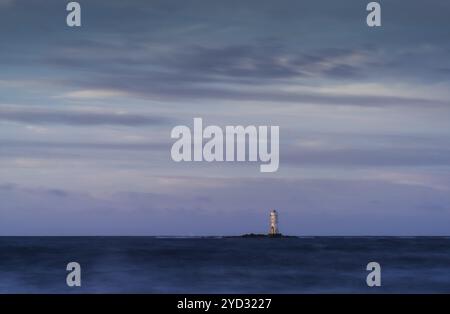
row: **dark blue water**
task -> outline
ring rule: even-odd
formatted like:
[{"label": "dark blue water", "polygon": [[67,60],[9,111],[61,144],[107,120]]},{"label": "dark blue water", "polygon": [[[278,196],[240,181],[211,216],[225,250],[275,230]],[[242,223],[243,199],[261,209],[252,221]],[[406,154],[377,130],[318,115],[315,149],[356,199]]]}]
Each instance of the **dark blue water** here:
[{"label": "dark blue water", "polygon": [[[320,237],[310,238],[256,239],[228,238],[182,238],[122,237],[0,237],[0,293],[98,293],[102,292],[135,293],[336,293],[344,292],[371,293],[423,293],[450,292],[450,238],[396,238],[392,237],[346,238]],[[372,261],[380,262],[382,269],[382,287],[369,288],[366,284],[366,264]],[[70,288],[66,286],[66,264],[73,261],[80,263],[82,268],[82,287]]]}]

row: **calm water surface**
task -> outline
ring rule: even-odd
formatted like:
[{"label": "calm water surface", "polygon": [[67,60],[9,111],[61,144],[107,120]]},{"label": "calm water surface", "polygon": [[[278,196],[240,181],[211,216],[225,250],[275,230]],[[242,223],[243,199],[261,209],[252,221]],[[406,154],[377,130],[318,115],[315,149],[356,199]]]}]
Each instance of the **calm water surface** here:
[{"label": "calm water surface", "polygon": [[[390,293],[423,293],[450,292],[450,238],[428,237],[407,238],[391,237],[323,237],[271,239],[219,238],[166,238],[144,237],[0,237],[0,293],[221,293],[338,293],[342,292],[371,293],[381,292]],[[368,288],[366,284],[366,264],[371,261],[376,261],[382,265],[382,288]],[[82,268],[82,288],[70,288],[66,286],[66,264],[73,261],[80,263]]]}]

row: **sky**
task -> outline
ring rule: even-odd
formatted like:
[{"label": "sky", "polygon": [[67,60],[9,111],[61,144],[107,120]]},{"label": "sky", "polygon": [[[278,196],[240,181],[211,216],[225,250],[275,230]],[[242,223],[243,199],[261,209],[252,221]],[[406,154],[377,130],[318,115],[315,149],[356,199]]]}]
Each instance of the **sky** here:
[{"label": "sky", "polygon": [[[366,24],[366,0],[335,1],[241,0],[138,1],[100,0],[81,1],[82,27],[66,27],[66,1],[0,0],[0,235],[231,235],[269,232],[269,209],[278,209],[281,233],[298,235],[450,235],[450,2],[446,0],[381,1],[382,27],[369,28]],[[261,173],[257,163],[173,162],[170,155],[172,128],[178,125],[192,126],[194,117],[202,117],[205,125],[278,125],[280,129],[280,167],[276,173]]]}]

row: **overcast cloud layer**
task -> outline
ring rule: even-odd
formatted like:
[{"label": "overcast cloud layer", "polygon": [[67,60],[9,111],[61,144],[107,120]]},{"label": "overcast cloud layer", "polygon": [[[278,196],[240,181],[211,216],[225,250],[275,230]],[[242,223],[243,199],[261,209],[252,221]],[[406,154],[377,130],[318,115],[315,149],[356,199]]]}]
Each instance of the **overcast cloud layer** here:
[{"label": "overcast cloud layer", "polygon": [[[382,1],[382,28],[366,27],[366,2],[357,0],[337,1],[238,0],[82,1],[82,28],[65,27],[65,3],[60,1],[0,1],[0,235],[93,235],[97,234],[140,235],[187,235],[238,234],[246,232],[267,232],[267,212],[273,207],[280,211],[281,232],[302,235],[450,235],[450,23],[450,3],[446,1]],[[174,163],[170,158],[170,129],[179,124],[192,125],[193,117],[202,117],[205,125],[280,125],[280,171],[262,175],[257,164]]]}]

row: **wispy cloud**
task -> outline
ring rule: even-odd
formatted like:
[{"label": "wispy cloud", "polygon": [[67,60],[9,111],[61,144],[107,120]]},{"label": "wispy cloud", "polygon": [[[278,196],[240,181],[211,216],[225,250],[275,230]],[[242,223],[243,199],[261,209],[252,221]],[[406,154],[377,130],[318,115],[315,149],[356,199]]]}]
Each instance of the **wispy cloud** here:
[{"label": "wispy cloud", "polygon": [[128,126],[151,125],[160,125],[168,122],[169,119],[165,117],[144,115],[132,114],[121,112],[99,111],[78,110],[70,109],[65,110],[16,106],[5,106],[0,108],[0,121],[8,121],[32,124],[61,124],[87,126],[92,125],[119,125]]},{"label": "wispy cloud", "polygon": [[119,97],[126,97],[127,93],[119,91],[114,90],[100,89],[95,90],[89,89],[85,89],[87,90],[79,90],[62,94],[54,97],[56,98],[79,99],[105,99]]}]

